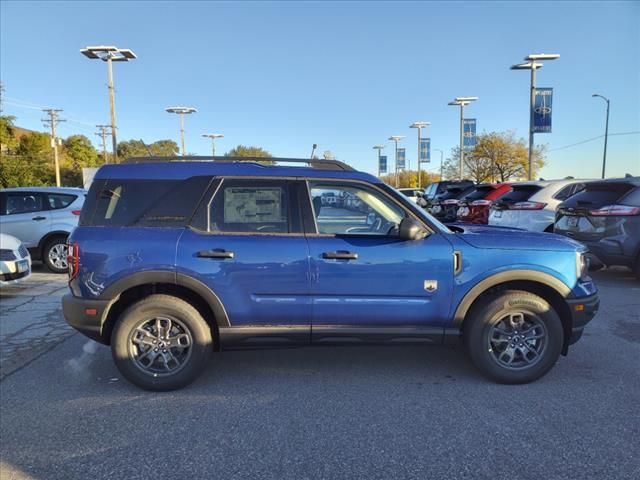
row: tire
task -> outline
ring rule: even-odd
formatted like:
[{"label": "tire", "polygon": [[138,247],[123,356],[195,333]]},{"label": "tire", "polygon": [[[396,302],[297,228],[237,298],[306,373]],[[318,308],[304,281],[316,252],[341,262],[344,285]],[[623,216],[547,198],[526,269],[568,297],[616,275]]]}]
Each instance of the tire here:
[{"label": "tire", "polygon": [[125,378],[140,388],[156,391],[168,391],[182,388],[195,380],[207,365],[212,349],[212,335],[209,326],[198,311],[184,300],[168,295],[155,294],[145,298],[126,309],[120,316],[112,332],[111,341],[112,356],[117,367]]},{"label": "tire", "polygon": [[67,258],[67,237],[63,236],[57,236],[47,241],[42,252],[42,260],[48,269],[54,273],[62,274],[63,273],[67,273],[68,269]]},{"label": "tire", "polygon": [[499,383],[512,384],[529,383],[543,376],[554,366],[561,352],[563,344],[563,326],[557,313],[546,300],[530,292],[512,290],[499,292],[486,298],[480,305],[474,307],[464,325],[463,337],[467,351],[474,365],[486,376]]}]

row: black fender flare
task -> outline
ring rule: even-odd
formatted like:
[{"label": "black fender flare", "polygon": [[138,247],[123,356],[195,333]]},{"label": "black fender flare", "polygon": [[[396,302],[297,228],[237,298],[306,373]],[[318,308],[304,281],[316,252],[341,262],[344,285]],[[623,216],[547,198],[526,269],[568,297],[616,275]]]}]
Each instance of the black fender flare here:
[{"label": "black fender flare", "polygon": [[534,270],[517,269],[498,273],[490,276],[479,282],[467,292],[458,306],[454,315],[454,326],[460,327],[471,306],[479,296],[491,288],[504,283],[515,281],[531,281],[541,284],[554,290],[565,299],[571,297],[571,290],[567,285],[557,278],[549,274]]},{"label": "black fender flare", "polygon": [[206,285],[200,281],[192,277],[169,270],[152,270],[150,271],[138,272],[123,278],[113,283],[101,293],[98,299],[110,301],[110,306],[114,304],[122,293],[125,291],[138,286],[161,283],[168,284],[172,284],[186,288],[192,291],[198,295],[206,302],[213,312],[217,323],[219,327],[226,327],[230,326],[229,318],[225,308],[217,294]]}]

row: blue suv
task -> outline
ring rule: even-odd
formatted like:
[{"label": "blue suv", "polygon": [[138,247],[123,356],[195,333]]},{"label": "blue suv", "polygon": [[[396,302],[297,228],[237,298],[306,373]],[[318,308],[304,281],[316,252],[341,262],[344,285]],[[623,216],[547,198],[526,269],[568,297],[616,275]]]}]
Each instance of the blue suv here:
[{"label": "blue suv", "polygon": [[589,276],[585,248],[567,237],[484,226],[444,226],[397,191],[375,178],[338,161],[209,157],[131,159],[126,164],[104,166],[96,173],[77,226],[69,238],[70,293],[62,301],[67,322],[92,339],[110,345],[115,363],[126,379],[147,390],[172,390],[189,384],[205,368],[212,352],[229,349],[283,346],[418,342],[438,344],[462,339],[473,363],[488,377],[502,383],[526,383],[543,376],[580,336],[599,308],[597,289]]}]

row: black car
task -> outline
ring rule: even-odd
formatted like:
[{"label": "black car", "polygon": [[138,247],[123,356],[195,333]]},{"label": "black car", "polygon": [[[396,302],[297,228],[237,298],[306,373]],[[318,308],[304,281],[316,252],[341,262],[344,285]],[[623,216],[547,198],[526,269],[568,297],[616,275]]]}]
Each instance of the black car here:
[{"label": "black car", "polygon": [[431,214],[443,223],[454,222],[457,218],[457,211],[459,202],[475,192],[477,188],[472,182],[470,185],[462,184],[456,184],[448,187],[446,191],[436,196],[430,203],[428,210]]},{"label": "black car", "polygon": [[431,202],[438,196],[446,192],[449,187],[458,186],[465,187],[469,187],[475,184],[470,180],[463,180],[461,181],[442,181],[431,183],[424,191],[422,197],[418,200],[418,204],[423,207],[429,207],[430,202]]},{"label": "black car", "polygon": [[606,265],[620,265],[632,268],[640,280],[640,177],[629,177],[627,178],[605,180],[587,183],[584,190],[560,204],[557,210],[554,228],[554,232],[572,238],[586,245],[594,256]]}]

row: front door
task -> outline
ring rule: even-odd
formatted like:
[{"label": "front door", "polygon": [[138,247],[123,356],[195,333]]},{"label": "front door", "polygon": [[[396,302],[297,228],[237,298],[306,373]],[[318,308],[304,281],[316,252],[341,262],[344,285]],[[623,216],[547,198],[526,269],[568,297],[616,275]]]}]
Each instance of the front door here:
[{"label": "front door", "polygon": [[1,193],[0,210],[0,220],[2,233],[11,235],[19,239],[28,248],[36,248],[43,237],[50,232],[51,224],[51,215],[45,202],[44,195],[39,192],[17,191],[10,191]]},{"label": "front door", "polygon": [[[447,323],[450,306],[453,278],[453,252],[451,244],[442,234],[432,233],[422,240],[402,240],[398,238],[398,225],[405,216],[413,216],[406,207],[384,192],[367,185],[354,182],[310,181],[309,188],[316,232],[307,235],[310,250],[313,306],[312,325],[314,335],[323,326],[380,327],[440,327]],[[338,200],[330,203],[322,200],[330,193]]]},{"label": "front door", "polygon": [[306,331],[307,342],[310,334],[311,308],[308,251],[307,243],[302,230],[294,182],[283,180],[229,178],[223,180],[211,198],[204,200],[207,220],[201,229],[187,229],[180,239],[177,256],[178,273],[193,277],[204,283],[220,298],[232,327],[255,327],[276,326],[299,327],[297,333]]}]

